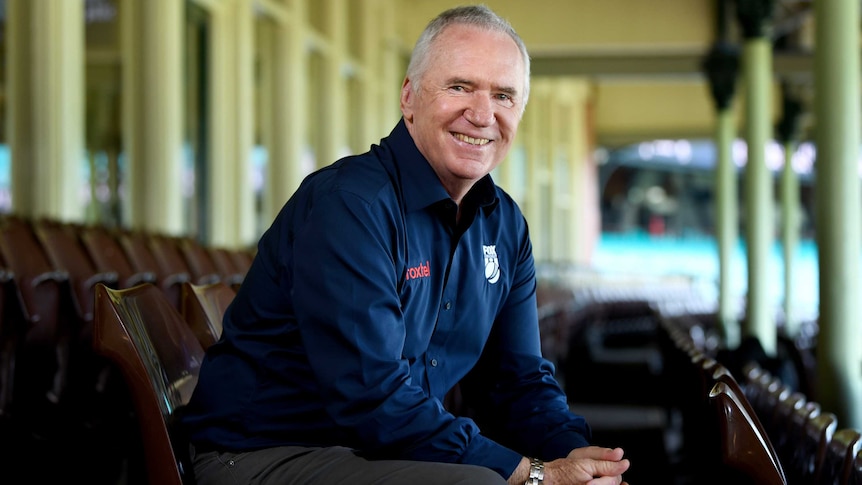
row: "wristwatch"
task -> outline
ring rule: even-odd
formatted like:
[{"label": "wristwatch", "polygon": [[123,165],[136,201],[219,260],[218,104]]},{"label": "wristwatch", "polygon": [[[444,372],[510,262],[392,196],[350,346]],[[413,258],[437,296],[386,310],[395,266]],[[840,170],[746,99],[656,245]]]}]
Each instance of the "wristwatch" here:
[{"label": "wristwatch", "polygon": [[525,484],[526,485],[542,485],[544,477],[544,462],[536,458],[531,458],[530,467],[529,477]]}]

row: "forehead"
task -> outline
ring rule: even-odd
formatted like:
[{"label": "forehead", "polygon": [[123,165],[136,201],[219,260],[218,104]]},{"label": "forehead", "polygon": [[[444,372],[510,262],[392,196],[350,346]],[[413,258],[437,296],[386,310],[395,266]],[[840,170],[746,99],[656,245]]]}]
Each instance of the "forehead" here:
[{"label": "forehead", "polygon": [[516,43],[510,36],[502,32],[492,31],[469,25],[452,25],[439,34],[434,43],[434,53],[431,57],[431,64],[426,75],[440,78],[461,77],[467,80],[484,80],[523,92],[524,85],[525,67],[521,52]]}]

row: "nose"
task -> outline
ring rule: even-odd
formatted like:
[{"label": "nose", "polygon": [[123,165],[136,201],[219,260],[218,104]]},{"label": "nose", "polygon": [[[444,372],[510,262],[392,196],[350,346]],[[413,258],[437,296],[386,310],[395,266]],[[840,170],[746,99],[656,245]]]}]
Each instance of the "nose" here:
[{"label": "nose", "polygon": [[494,123],[495,116],[492,102],[486,94],[482,94],[476,93],[471,99],[469,105],[464,112],[464,116],[471,124],[478,126],[489,126]]}]

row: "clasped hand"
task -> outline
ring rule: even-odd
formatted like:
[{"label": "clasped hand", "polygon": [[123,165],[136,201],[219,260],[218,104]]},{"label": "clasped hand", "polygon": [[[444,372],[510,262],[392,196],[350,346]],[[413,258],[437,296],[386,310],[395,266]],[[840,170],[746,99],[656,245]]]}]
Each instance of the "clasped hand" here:
[{"label": "clasped hand", "polygon": [[623,480],[622,474],[630,467],[629,459],[623,459],[624,451],[620,448],[613,449],[595,446],[589,446],[572,450],[566,457],[544,463],[544,485],[628,485]]}]

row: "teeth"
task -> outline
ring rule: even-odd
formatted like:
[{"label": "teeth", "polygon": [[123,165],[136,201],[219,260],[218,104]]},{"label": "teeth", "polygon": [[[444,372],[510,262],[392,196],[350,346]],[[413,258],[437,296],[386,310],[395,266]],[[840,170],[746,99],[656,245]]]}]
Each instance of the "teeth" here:
[{"label": "teeth", "polygon": [[473,145],[478,145],[480,146],[489,143],[490,139],[477,138],[473,138],[462,134],[456,133],[454,136],[459,140],[460,140]]}]

